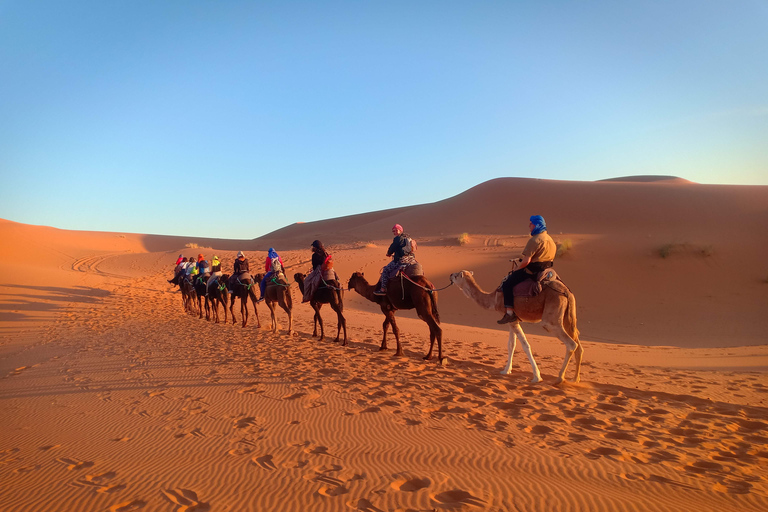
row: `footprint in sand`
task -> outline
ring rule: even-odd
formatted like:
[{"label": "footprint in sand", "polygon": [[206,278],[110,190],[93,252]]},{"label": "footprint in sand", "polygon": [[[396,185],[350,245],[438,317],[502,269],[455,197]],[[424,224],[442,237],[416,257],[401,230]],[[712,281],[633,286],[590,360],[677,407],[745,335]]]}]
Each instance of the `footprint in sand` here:
[{"label": "footprint in sand", "polygon": [[163,496],[173,503],[179,506],[175,512],[202,512],[207,511],[211,508],[209,504],[201,502],[195,492],[187,489],[163,489],[161,492]]},{"label": "footprint in sand", "polygon": [[390,484],[390,487],[395,490],[405,492],[415,492],[430,487],[432,481],[428,478],[401,478],[394,481]]},{"label": "footprint in sand", "polygon": [[143,508],[146,504],[146,502],[139,500],[133,500],[124,502],[114,505],[109,508],[109,512],[131,512]]},{"label": "footprint in sand", "polygon": [[275,470],[276,468],[272,455],[265,455],[257,457],[256,456],[252,457],[252,462],[263,469],[270,470]]},{"label": "footprint in sand", "polygon": [[30,466],[20,467],[13,470],[13,473],[19,474],[22,473],[26,473],[40,469],[42,467],[39,465],[33,465],[35,466]]},{"label": "footprint in sand", "polygon": [[65,458],[57,458],[56,461],[67,466],[67,469],[71,471],[74,470],[78,470],[94,466],[94,462],[88,461],[80,461],[75,459]]},{"label": "footprint in sand", "polygon": [[455,490],[446,491],[438,494],[430,495],[431,500],[443,508],[456,508],[465,506],[481,508],[486,507],[486,502],[479,498],[464,490],[454,489]]}]

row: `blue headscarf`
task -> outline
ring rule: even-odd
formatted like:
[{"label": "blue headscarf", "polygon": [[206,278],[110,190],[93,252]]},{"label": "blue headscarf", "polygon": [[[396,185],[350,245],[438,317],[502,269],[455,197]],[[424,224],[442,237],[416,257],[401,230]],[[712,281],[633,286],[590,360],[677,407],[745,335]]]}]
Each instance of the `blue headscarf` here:
[{"label": "blue headscarf", "polygon": [[530,217],[530,223],[534,224],[534,228],[530,235],[535,235],[539,234],[543,232],[547,229],[545,221],[543,217],[539,215],[534,215]]},{"label": "blue headscarf", "polygon": [[274,248],[269,248],[268,253],[268,255],[270,259],[277,258],[278,256],[278,255]]}]

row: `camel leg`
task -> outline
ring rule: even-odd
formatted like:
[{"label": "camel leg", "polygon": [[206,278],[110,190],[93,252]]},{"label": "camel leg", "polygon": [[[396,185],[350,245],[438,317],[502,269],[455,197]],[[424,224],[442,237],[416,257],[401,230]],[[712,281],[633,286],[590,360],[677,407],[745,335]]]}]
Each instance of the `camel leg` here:
[{"label": "camel leg", "polygon": [[532,383],[536,383],[542,380],[540,372],[532,352],[531,346],[520,325],[519,322],[510,325],[510,338],[508,348],[509,354],[509,361],[507,367],[501,372],[508,375],[511,371],[513,354],[516,343],[516,338],[519,337],[521,342],[521,346],[531,365],[533,374],[531,381]]},{"label": "camel leg", "polygon": [[275,303],[273,302],[268,302],[268,306],[270,310],[272,327],[272,332],[277,332],[277,327],[278,327],[276,319],[275,307]]},{"label": "camel leg", "polygon": [[344,317],[340,309],[336,309],[337,315],[337,321],[338,323],[336,340],[334,340],[338,343],[342,328],[344,333],[344,338],[342,346],[347,346],[347,339],[346,322]]},{"label": "camel leg", "polygon": [[261,328],[260,321],[258,313],[257,304],[257,300],[255,292],[251,289],[249,289],[249,296],[253,305],[254,310],[257,324],[255,328]]},{"label": "camel leg", "polygon": [[[287,334],[293,334],[292,325],[292,309],[288,307],[284,300],[282,301],[281,302],[281,307],[284,309],[288,316],[288,327]],[[321,331],[322,329],[322,322],[321,324]]]},{"label": "camel leg", "polygon": [[234,312],[234,308],[236,300],[236,296],[233,295],[231,298],[230,307],[229,305],[230,314],[233,320],[233,324],[234,326],[236,322],[236,318]]},{"label": "camel leg", "polygon": [[577,348],[577,344],[570,337],[563,328],[562,324],[558,325],[548,324],[543,324],[542,327],[548,332],[552,333],[564,343],[566,349],[564,359],[564,361],[555,383],[558,384],[562,383],[565,379],[566,370],[570,360],[574,352]]},{"label": "camel leg", "polygon": [[324,338],[324,328],[321,316],[320,315],[320,304],[313,302],[310,304],[314,311],[313,323],[314,327],[313,333],[313,337],[317,337],[317,327],[319,322],[320,328],[320,336],[319,341],[322,341]]},{"label": "camel leg", "polygon": [[396,341],[396,349],[395,353],[392,357],[399,357],[404,355],[403,352],[401,342],[399,336],[399,329],[396,324],[394,312],[391,312],[391,317],[390,321],[392,326],[392,331],[395,337]]},{"label": "camel leg", "polygon": [[241,315],[243,317],[242,326],[244,329],[247,325],[248,315],[247,301],[248,299],[247,295],[240,297]]},{"label": "camel leg", "polygon": [[574,355],[575,361],[574,361],[576,366],[575,373],[574,382],[580,382],[580,371],[583,354],[583,347],[580,341],[576,341],[577,345]]},{"label": "camel leg", "polygon": [[437,340],[438,348],[438,361],[442,361],[442,353],[441,340],[442,330],[439,326],[434,318],[429,317],[426,321],[429,327],[430,333],[430,347],[428,352],[423,359],[428,360],[432,359],[433,350],[435,342]]},{"label": "camel leg", "polygon": [[381,345],[379,350],[382,351],[384,350],[388,350],[387,341],[386,342],[387,333],[389,326],[391,322],[389,316],[387,315],[384,322],[383,323],[383,336]]}]

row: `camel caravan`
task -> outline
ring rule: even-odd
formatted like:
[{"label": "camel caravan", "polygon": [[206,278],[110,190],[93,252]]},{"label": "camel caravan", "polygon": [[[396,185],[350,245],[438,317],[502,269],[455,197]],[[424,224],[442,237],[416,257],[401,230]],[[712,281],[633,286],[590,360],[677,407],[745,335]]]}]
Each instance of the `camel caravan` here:
[{"label": "camel caravan", "polygon": [[[532,383],[540,382],[542,377],[528,341],[521,327],[521,322],[538,323],[565,344],[565,357],[555,384],[564,383],[567,369],[572,357],[575,361],[574,382],[579,382],[583,350],[577,327],[575,296],[552,269],[557,247],[547,232],[545,220],[539,215],[530,216],[529,228],[531,235],[519,258],[511,260],[512,268],[496,290],[486,293],[477,284],[472,271],[464,270],[450,275],[450,285],[455,285],[480,307],[504,314],[498,323],[507,325],[509,330],[507,362],[501,373],[510,374],[518,338],[532,368]],[[442,331],[438,309],[438,290],[424,275],[422,267],[415,258],[416,242],[404,232],[402,226],[396,224],[392,229],[394,237],[385,256],[393,258],[382,270],[378,282],[369,284],[362,272],[353,272],[344,290],[338,275],[333,268],[333,259],[318,239],[311,243],[312,268],[308,273],[298,272],[292,275],[302,295],[302,303],[308,302],[314,311],[312,336],[323,340],[325,336],[324,323],[320,312],[323,305],[327,303],[337,316],[337,331],[334,341],[344,346],[348,344],[346,320],[343,314],[343,291],[353,290],[366,299],[379,305],[384,316],[382,341],[379,350],[387,350],[387,334],[390,326],[396,342],[395,357],[404,356],[395,316],[397,309],[415,309],[420,319],[428,324],[430,335],[430,347],[423,359],[431,360],[437,342],[437,359],[441,364],[446,361],[442,351]],[[256,326],[260,327],[257,304],[265,302],[271,313],[271,331],[277,332],[276,310],[278,305],[288,316],[288,334],[292,333],[292,298],[282,258],[270,247],[262,273],[251,275],[248,261],[242,252],[238,252],[232,274],[222,274],[220,260],[215,255],[210,265],[201,253],[197,259],[179,256],[171,283],[180,287],[183,309],[202,318],[220,323],[219,306],[223,309],[224,323],[228,323],[227,308],[233,325],[237,323],[234,306],[239,297],[243,328],[248,324],[249,299],[256,315]]]}]

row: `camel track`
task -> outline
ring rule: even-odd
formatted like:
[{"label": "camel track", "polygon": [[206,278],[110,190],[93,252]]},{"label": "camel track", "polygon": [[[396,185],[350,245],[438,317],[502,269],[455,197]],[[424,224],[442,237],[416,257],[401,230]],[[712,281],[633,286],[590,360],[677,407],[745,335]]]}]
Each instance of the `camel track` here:
[{"label": "camel track", "polygon": [[109,259],[122,255],[127,254],[127,252],[116,252],[104,254],[87,256],[78,259],[73,262],[69,270],[78,272],[89,273],[94,273],[106,277],[110,277],[123,279],[130,278],[130,275],[108,272],[100,269],[99,266]]}]

